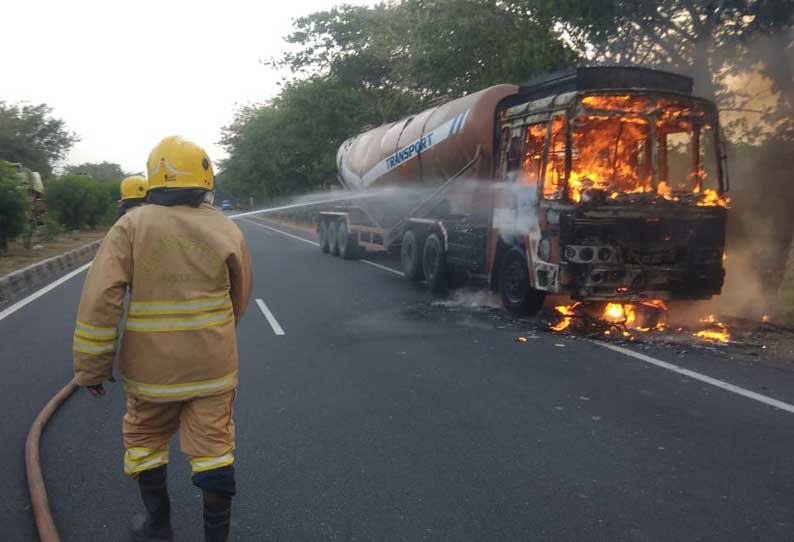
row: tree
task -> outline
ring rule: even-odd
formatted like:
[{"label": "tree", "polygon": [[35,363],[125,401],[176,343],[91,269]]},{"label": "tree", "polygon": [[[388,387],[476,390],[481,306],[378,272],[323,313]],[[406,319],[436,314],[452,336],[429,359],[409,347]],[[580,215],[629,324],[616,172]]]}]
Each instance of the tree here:
[{"label": "tree", "polygon": [[23,103],[12,104],[0,100],[0,158],[12,162],[19,162],[32,170],[40,172],[43,176],[49,176],[56,165],[65,157],[69,150],[79,139],[77,135],[67,130],[64,121],[53,117],[52,108],[45,104],[32,105]]},{"label": "tree", "polygon": [[107,184],[98,182],[88,176],[82,175],[66,175],[58,178],[49,183],[46,193],[46,198],[49,209],[55,214],[60,222],[69,229],[76,230],[85,225],[91,228],[97,227],[112,210],[112,202]]},{"label": "tree", "polygon": [[573,62],[577,55],[550,30],[536,23],[529,13],[494,0],[405,0],[367,7],[345,5],[295,20],[294,31],[286,40],[296,48],[270,64],[290,69],[294,76],[276,97],[264,104],[240,108],[231,124],[224,129],[222,141],[230,157],[220,165],[224,172],[224,189],[238,198],[252,195],[261,200],[335,185],[336,150],[344,140],[359,133],[364,125],[386,123],[424,108],[440,98],[455,97],[498,83],[521,83],[537,73],[552,70]]},{"label": "tree", "polygon": [[129,175],[124,172],[119,164],[104,161],[97,163],[90,163],[88,162],[76,165],[69,165],[64,168],[64,174],[71,175],[87,175],[98,181],[119,182]]},{"label": "tree", "polygon": [[16,169],[7,162],[0,160],[0,252],[7,250],[8,241],[23,233],[27,225],[29,204],[29,200],[23,190],[19,188]]}]

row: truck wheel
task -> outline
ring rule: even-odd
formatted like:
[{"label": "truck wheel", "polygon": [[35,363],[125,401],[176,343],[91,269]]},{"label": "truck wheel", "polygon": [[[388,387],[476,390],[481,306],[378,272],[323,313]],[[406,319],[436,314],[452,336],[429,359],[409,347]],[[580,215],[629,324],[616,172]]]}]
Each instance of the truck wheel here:
[{"label": "truck wheel", "polygon": [[353,259],[357,256],[358,250],[358,245],[356,235],[349,232],[345,222],[340,222],[338,227],[337,242],[339,253],[344,259]]},{"label": "truck wheel", "polygon": [[404,274],[409,280],[416,281],[422,280],[423,276],[422,263],[421,265],[422,246],[416,234],[411,230],[407,230],[403,236],[401,248],[401,263]]},{"label": "truck wheel", "polygon": [[319,225],[318,229],[320,248],[321,252],[325,253],[329,253],[328,227],[328,222],[322,219]]},{"label": "truck wheel", "polygon": [[435,292],[442,292],[447,286],[447,270],[445,249],[439,235],[435,233],[431,233],[425,240],[423,252],[423,270],[425,278],[431,290]]},{"label": "truck wheel", "polygon": [[331,221],[329,221],[327,233],[328,242],[329,246],[329,252],[333,255],[339,255],[338,239],[337,235],[338,227],[338,223],[335,219]]},{"label": "truck wheel", "polygon": [[514,248],[509,250],[502,260],[498,278],[499,288],[504,307],[512,314],[518,316],[533,316],[539,312],[543,305],[546,293],[535,289],[530,286],[528,268],[526,258],[520,250]]}]

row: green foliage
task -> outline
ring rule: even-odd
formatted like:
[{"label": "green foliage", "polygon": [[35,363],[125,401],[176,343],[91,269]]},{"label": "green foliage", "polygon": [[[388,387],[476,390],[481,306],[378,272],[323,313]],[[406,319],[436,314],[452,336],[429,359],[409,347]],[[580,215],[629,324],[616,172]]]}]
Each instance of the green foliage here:
[{"label": "green foliage", "polygon": [[76,134],[67,130],[63,120],[52,117],[53,109],[45,104],[32,105],[28,104],[10,104],[0,100],[0,158],[12,162],[19,162],[31,170],[40,172],[45,177],[50,175],[54,167],[65,157],[69,150],[79,139]]},{"label": "green foliage", "polygon": [[92,229],[105,222],[113,210],[110,186],[106,183],[101,183],[88,176],[80,175],[64,175],[49,183],[46,192],[46,198],[49,209],[57,218],[62,225],[71,230],[79,229],[83,226],[87,226]]},{"label": "green foliage", "polygon": [[61,231],[61,225],[58,221],[53,214],[49,213],[44,216],[43,221],[44,231],[44,235],[41,241],[44,242],[54,239]]},{"label": "green foliage", "polygon": [[259,201],[336,185],[335,158],[338,145],[368,125],[378,125],[420,110],[441,97],[455,97],[499,83],[521,83],[536,74],[569,65],[577,56],[546,26],[539,25],[528,13],[511,7],[509,3],[479,0],[406,0],[369,7],[344,5],[295,20],[294,32],[286,39],[296,48],[271,64],[290,69],[296,78],[284,85],[281,93],[267,104],[239,109],[233,122],[224,129],[222,141],[230,157],[220,165],[223,172],[222,192],[244,202],[252,195]]},{"label": "green foliage", "polygon": [[97,163],[90,163],[88,162],[76,165],[69,165],[64,168],[64,174],[71,175],[87,175],[98,181],[115,182],[119,182],[128,176],[122,169],[119,164],[104,161]]},{"label": "green foliage", "polygon": [[[656,66],[688,74],[695,78],[695,93],[718,102],[722,111],[750,113],[753,119],[727,128],[733,138],[757,141],[775,130],[762,131],[761,120],[767,127],[784,125],[792,129],[794,114],[794,4],[789,0],[731,0],[716,2],[697,0],[555,0],[512,0],[508,3],[532,12],[547,25],[560,29],[574,47],[591,61]],[[732,82],[728,76],[761,74],[771,82],[772,90],[780,99],[770,101],[770,95],[741,83]]]},{"label": "green foliage", "polygon": [[7,250],[8,241],[23,233],[27,226],[28,218],[29,200],[26,194],[18,187],[16,169],[6,162],[0,160],[0,252]]}]

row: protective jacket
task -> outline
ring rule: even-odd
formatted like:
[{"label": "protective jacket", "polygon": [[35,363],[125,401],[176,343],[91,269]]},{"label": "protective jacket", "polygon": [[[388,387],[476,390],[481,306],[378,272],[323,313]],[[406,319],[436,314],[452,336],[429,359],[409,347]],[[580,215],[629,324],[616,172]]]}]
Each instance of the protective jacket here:
[{"label": "protective jacket", "polygon": [[99,384],[110,379],[126,287],[131,288],[125,328],[120,348],[120,371],[129,394],[153,402],[179,401],[225,393],[237,386],[237,354],[235,326],[245,312],[252,287],[250,256],[243,236],[235,224],[207,203],[199,207],[147,205],[121,217],[109,231],[98,252],[87,276],[79,308],[73,344],[75,377],[78,384],[84,386]]}]

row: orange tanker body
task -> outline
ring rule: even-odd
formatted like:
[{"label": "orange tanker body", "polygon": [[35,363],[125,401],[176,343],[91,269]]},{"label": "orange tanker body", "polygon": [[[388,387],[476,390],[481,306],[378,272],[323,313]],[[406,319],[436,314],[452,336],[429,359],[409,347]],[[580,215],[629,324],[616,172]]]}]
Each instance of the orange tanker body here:
[{"label": "orange tanker body", "polygon": [[676,74],[637,68],[578,68],[568,72],[542,77],[523,87],[500,85],[436,106],[415,115],[367,131],[344,142],[337,153],[338,181],[355,195],[348,206],[322,212],[318,226],[322,250],[351,259],[362,250],[400,250],[402,269],[410,280],[424,280],[437,291],[469,279],[480,280],[499,290],[506,307],[517,314],[538,311],[547,292],[588,300],[703,299],[719,293],[722,286],[727,184],[716,109],[711,102],[691,96],[692,80]]}]

